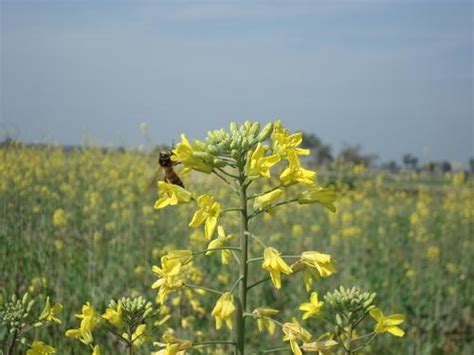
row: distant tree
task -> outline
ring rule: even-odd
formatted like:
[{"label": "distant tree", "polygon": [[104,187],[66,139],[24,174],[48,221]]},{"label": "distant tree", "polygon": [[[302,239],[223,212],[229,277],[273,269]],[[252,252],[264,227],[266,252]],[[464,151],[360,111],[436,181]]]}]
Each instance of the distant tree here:
[{"label": "distant tree", "polygon": [[472,175],[474,175],[474,157],[471,157],[469,161],[470,173]]},{"label": "distant tree", "polygon": [[452,167],[450,162],[448,161],[443,161],[441,164],[441,171],[444,173],[450,172],[452,171]]},{"label": "distant tree", "polygon": [[356,145],[345,145],[342,149],[338,156],[339,159],[356,164],[361,164],[365,166],[370,166],[377,158],[377,156],[373,154],[364,154],[361,152],[362,148],[360,144]]},{"label": "distant tree", "polygon": [[331,150],[332,150],[330,145],[322,143],[322,141],[319,137],[312,133],[303,133],[303,141],[301,145],[304,148],[311,149],[313,158],[314,157],[316,164],[320,165],[322,164],[326,164],[330,162],[334,159]]},{"label": "distant tree", "polygon": [[405,154],[402,159],[405,166],[407,168],[415,170],[417,169],[418,162],[418,158],[410,154]]},{"label": "distant tree", "polygon": [[382,167],[393,173],[395,173],[399,171],[399,167],[397,163],[397,162],[393,160],[383,164]]}]

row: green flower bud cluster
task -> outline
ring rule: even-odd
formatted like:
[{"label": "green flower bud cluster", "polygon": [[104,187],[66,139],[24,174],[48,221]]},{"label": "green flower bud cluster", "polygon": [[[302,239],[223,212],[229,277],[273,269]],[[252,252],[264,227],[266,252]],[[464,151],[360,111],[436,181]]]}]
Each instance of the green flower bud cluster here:
[{"label": "green flower bud cluster", "polygon": [[10,330],[8,332],[13,332],[24,327],[31,322],[28,321],[28,319],[31,314],[32,309],[35,303],[35,300],[31,299],[27,292],[25,293],[22,298],[19,298],[15,295],[12,296],[10,301],[0,306],[0,324]]},{"label": "green flower bud cluster", "polygon": [[122,319],[125,324],[128,325],[129,329],[135,329],[146,319],[152,315],[154,310],[151,302],[147,301],[141,296],[132,299],[128,297],[123,297],[117,301],[113,300],[109,303],[109,308],[116,309],[121,305],[122,311]]},{"label": "green flower bud cluster", "polygon": [[352,287],[351,289],[347,289],[342,286],[339,288],[332,292],[326,294],[324,298],[327,304],[328,304],[333,308],[336,313],[336,323],[338,326],[342,326],[342,314],[345,319],[353,320],[359,319],[367,314],[372,309],[375,307],[373,304],[377,293],[362,292],[358,287]]},{"label": "green flower bud cluster", "polygon": [[229,129],[229,131],[222,129],[208,132],[206,139],[206,152],[215,156],[214,164],[219,167],[218,163],[222,166],[226,165],[225,161],[216,157],[221,156],[228,156],[238,161],[246,152],[250,150],[258,143],[262,143],[270,137],[273,127],[273,123],[268,123],[261,129],[259,122],[246,121],[239,127],[236,122],[231,122]]}]

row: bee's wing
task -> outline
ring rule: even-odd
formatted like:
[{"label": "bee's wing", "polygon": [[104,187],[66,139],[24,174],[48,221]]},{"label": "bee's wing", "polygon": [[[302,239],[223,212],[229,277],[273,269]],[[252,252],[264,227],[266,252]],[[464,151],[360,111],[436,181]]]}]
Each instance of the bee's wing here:
[{"label": "bee's wing", "polygon": [[165,174],[164,169],[160,166],[158,166],[158,167],[155,172],[155,173],[152,178],[152,179],[150,182],[150,187],[156,188],[157,186],[158,181],[166,179],[165,178]]}]

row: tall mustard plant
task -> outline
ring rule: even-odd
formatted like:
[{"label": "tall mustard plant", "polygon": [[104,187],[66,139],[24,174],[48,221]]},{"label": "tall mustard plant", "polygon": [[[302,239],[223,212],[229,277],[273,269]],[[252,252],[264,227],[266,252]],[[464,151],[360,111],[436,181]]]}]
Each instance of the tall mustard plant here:
[{"label": "tall mustard plant", "polygon": [[[208,292],[216,296],[215,306],[210,313],[215,320],[216,329],[229,328],[233,334],[231,339],[200,341],[180,339],[169,333],[164,335],[159,354],[175,354],[195,347],[223,345],[232,346],[236,355],[244,355],[247,351],[247,339],[254,324],[261,331],[268,331],[271,335],[279,328],[282,338],[282,347],[262,351],[269,353],[291,349],[294,355],[304,352],[330,353],[332,348],[340,347],[346,354],[352,354],[368,346],[378,334],[388,332],[396,336],[403,336],[403,330],[397,326],[405,320],[402,315],[385,316],[374,304],[375,294],[361,291],[357,288],[347,289],[343,287],[325,295],[322,302],[314,289],[313,281],[330,276],[336,272],[332,256],[319,251],[294,251],[286,255],[268,244],[266,238],[256,235],[252,228],[253,222],[264,214],[272,215],[278,207],[293,204],[305,205],[319,204],[332,212],[336,211],[336,194],[333,189],[320,186],[316,181],[317,173],[304,168],[301,163],[301,156],[309,155],[310,151],[301,147],[302,133],[291,133],[277,121],[266,124],[262,129],[259,123],[247,121],[240,126],[232,122],[228,131],[223,129],[208,132],[205,141],[189,141],[185,135],[173,151],[172,160],[181,163],[186,171],[194,171],[217,176],[236,198],[237,204],[230,206],[223,206],[214,195],[204,194],[197,196],[182,187],[165,182],[158,182],[160,197],[155,204],[156,209],[183,204],[196,203],[196,209],[188,227],[203,228],[204,236],[210,243],[205,251],[177,250],[171,251],[162,257],[160,266],[154,266],[153,271],[159,279],[151,286],[158,290],[157,300],[162,306],[172,292],[186,288]],[[315,339],[294,317],[290,320],[277,320],[279,311],[265,304],[251,310],[248,302],[255,288],[270,281],[278,291],[282,286],[282,275],[290,276],[301,273],[305,288],[310,293],[309,302],[303,302],[300,307],[304,322],[315,317],[333,326],[333,332],[323,334]],[[228,264],[233,257],[239,266],[236,276],[225,290],[216,290],[205,285],[193,284],[191,276],[192,260],[196,256],[217,254],[221,256],[222,264]],[[222,221],[225,214],[236,214],[240,226],[238,237],[226,234]],[[376,322],[373,331],[363,335],[357,335],[356,330],[369,313]],[[254,283],[249,283],[249,271],[253,274],[260,269],[267,271],[269,275]],[[251,255],[251,242],[263,247],[263,255]]]}]

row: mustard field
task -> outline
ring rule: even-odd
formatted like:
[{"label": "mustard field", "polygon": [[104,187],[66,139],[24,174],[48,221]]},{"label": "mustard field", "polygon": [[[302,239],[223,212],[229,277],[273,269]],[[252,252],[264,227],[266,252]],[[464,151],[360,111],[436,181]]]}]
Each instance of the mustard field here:
[{"label": "mustard field", "polygon": [[[189,145],[202,164],[186,159],[186,140],[176,147],[183,163],[174,168],[184,182],[185,190],[164,182],[158,167],[158,152],[91,148],[68,151],[52,146],[37,148],[13,144],[0,150],[0,338],[4,353],[56,354],[231,354],[245,347],[245,353],[469,354],[473,354],[473,309],[474,291],[472,279],[474,193],[471,180],[462,173],[449,174],[432,184],[429,176],[404,171],[396,175],[341,163],[322,168],[313,166],[302,150],[283,151],[282,139],[290,137],[283,129],[279,139],[274,129],[269,149],[251,140],[248,157],[219,153],[225,163],[214,162],[207,172],[206,156],[196,142]],[[344,316],[331,321],[331,299],[323,296],[342,286],[347,290],[355,286],[362,292],[375,293],[362,315],[360,325],[350,321],[353,312],[339,311]],[[246,172],[245,192],[254,214],[249,214],[245,234],[242,240],[241,206],[232,191],[232,166]],[[314,251],[331,258],[317,265],[312,274],[303,270],[303,251]],[[242,269],[242,243],[247,241],[245,259],[248,270]],[[245,278],[245,309],[241,313],[242,295],[242,274]],[[396,330],[387,319],[395,313]],[[316,179],[321,189],[309,185]],[[293,196],[287,191],[300,188]],[[240,321],[245,318],[245,331]]]}]

